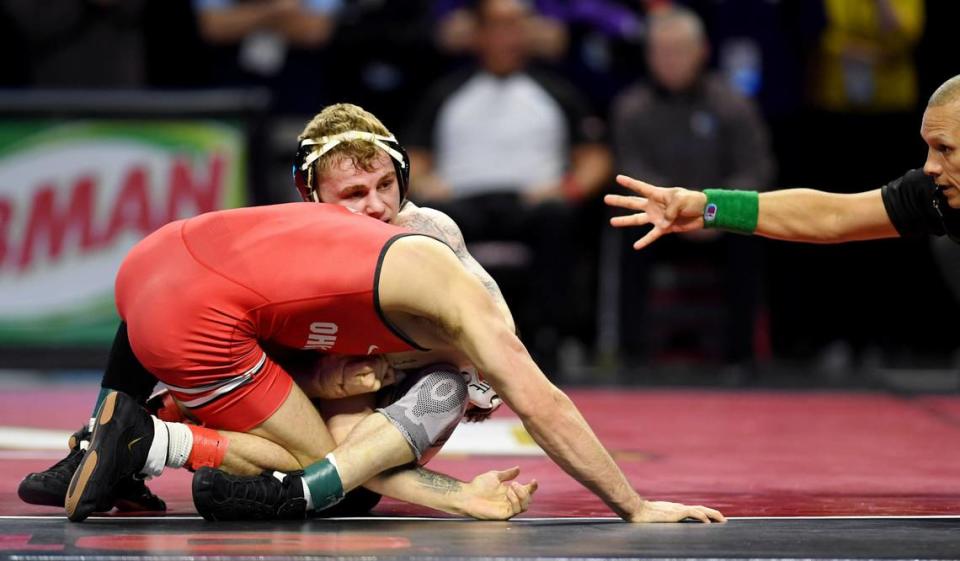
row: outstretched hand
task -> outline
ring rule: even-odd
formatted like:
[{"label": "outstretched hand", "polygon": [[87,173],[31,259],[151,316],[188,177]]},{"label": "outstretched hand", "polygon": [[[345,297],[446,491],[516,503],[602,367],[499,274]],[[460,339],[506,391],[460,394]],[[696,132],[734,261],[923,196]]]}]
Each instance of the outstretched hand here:
[{"label": "outstretched hand", "polygon": [[507,520],[527,510],[532,496],[538,488],[537,480],[532,480],[526,485],[513,480],[521,473],[519,467],[514,467],[506,470],[485,472],[473,479],[467,486],[471,492],[464,508],[465,513],[474,518],[482,520]]},{"label": "outstretched hand", "polygon": [[615,227],[630,227],[652,225],[653,228],[633,244],[634,249],[639,250],[648,246],[665,234],[694,231],[704,228],[703,214],[706,203],[706,197],[704,193],[677,187],[671,188],[658,187],[623,175],[617,175],[617,183],[636,193],[639,196],[628,196],[609,194],[604,197],[604,201],[608,206],[638,211],[634,214],[614,217],[609,222]]},{"label": "outstretched hand", "polygon": [[726,518],[717,510],[702,506],[690,506],[678,503],[662,501],[644,501],[643,508],[636,514],[630,518],[629,522],[640,523],[677,522],[690,518],[708,524],[712,522],[725,522]]}]

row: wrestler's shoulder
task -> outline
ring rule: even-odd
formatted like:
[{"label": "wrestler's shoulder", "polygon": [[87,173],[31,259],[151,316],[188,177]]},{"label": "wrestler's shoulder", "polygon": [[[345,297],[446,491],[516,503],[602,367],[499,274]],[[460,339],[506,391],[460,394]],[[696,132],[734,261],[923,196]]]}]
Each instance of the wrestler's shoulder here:
[{"label": "wrestler's shoulder", "polygon": [[443,228],[457,227],[456,223],[450,216],[443,212],[434,208],[414,205],[412,202],[408,202],[399,215],[398,225],[405,226],[417,230],[416,226],[428,223]]}]

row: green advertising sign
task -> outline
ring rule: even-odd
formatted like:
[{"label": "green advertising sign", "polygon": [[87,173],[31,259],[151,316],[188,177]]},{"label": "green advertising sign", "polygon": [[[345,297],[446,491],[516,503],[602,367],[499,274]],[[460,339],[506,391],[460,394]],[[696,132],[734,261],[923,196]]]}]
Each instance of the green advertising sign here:
[{"label": "green advertising sign", "polygon": [[241,128],[221,121],[162,122],[156,121],[107,121],[99,120],[54,124],[35,122],[0,122],[0,345],[43,346],[101,344],[111,341],[118,320],[113,303],[114,275],[129,249],[153,230],[171,221],[214,210],[243,206],[247,201],[245,137]]}]

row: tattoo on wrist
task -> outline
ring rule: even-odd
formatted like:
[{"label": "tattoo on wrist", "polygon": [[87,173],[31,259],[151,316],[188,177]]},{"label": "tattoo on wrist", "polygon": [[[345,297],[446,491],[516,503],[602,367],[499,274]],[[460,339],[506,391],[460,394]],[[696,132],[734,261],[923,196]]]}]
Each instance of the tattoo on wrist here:
[{"label": "tattoo on wrist", "polygon": [[421,486],[438,493],[446,495],[461,491],[462,487],[461,482],[448,476],[419,467],[415,471],[418,481]]}]

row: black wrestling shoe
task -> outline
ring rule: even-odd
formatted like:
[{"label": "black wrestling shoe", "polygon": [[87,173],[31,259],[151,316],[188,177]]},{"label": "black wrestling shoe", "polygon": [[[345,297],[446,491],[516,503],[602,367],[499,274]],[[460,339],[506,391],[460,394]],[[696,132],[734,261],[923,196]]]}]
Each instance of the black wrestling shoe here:
[{"label": "black wrestling shoe", "polygon": [[114,490],[114,505],[120,512],[166,512],[166,503],[146,486],[143,480],[133,476],[121,478]]},{"label": "black wrestling shoe", "polygon": [[192,484],[192,493],[195,506],[204,519],[211,521],[250,520],[285,520],[304,519],[306,515],[306,501],[304,497],[301,472],[294,472],[285,476],[282,482],[275,477],[272,471],[266,471],[257,476],[235,476],[210,467],[202,467],[195,472]]},{"label": "black wrestling shoe", "polygon": [[312,518],[336,518],[368,516],[373,508],[380,502],[382,495],[369,490],[363,487],[359,487],[347,493],[346,493],[342,501],[322,511],[311,511],[308,515]]},{"label": "black wrestling shoe", "polygon": [[63,507],[68,487],[72,478],[84,455],[84,451],[81,447],[82,442],[89,443],[91,433],[86,426],[71,435],[68,445],[69,449],[67,456],[46,470],[38,472],[30,473],[22,480],[18,488],[18,496],[26,503],[37,505]]},{"label": "black wrestling shoe", "polygon": [[[18,491],[19,497],[26,503],[46,506],[63,507],[70,482],[83,457],[85,447],[89,445],[92,433],[86,426],[71,435],[69,442],[69,451],[67,456],[46,470],[28,474],[20,484]],[[121,479],[116,489],[115,507],[121,511],[162,512],[166,510],[165,502],[150,491],[143,481],[132,477]]]},{"label": "black wrestling shoe", "polygon": [[137,473],[144,467],[154,435],[154,426],[150,415],[132,397],[120,392],[112,392],[106,398],[97,416],[91,443],[75,473],[68,488],[65,503],[66,512],[70,521],[82,521],[92,513],[109,510],[114,503],[116,489],[120,481]]}]

